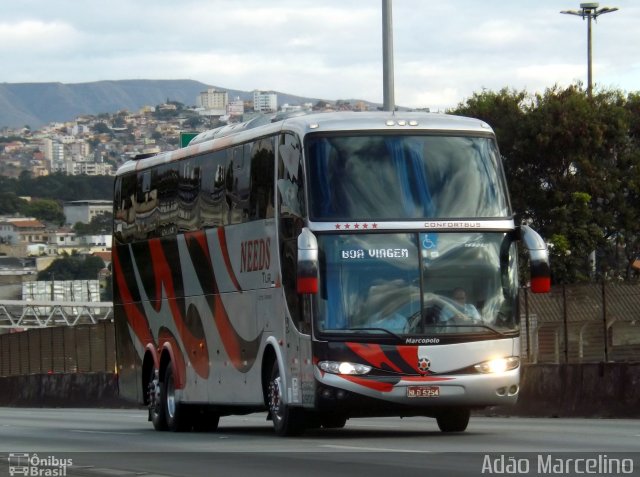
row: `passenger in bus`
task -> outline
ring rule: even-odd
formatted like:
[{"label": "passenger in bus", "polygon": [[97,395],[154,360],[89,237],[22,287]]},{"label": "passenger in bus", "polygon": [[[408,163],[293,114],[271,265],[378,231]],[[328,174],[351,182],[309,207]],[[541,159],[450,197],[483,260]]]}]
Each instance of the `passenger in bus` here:
[{"label": "passenger in bus", "polygon": [[458,318],[465,320],[481,321],[481,317],[477,309],[473,304],[467,303],[466,291],[463,288],[459,287],[453,290],[452,295],[453,301],[450,305],[443,308],[440,314],[440,322],[447,322],[453,319]]}]

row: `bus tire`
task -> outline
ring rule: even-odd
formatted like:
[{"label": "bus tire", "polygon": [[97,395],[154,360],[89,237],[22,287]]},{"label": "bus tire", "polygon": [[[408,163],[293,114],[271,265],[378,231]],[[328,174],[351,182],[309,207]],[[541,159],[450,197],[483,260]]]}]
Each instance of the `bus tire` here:
[{"label": "bus tire", "polygon": [[461,432],[465,431],[468,425],[470,417],[470,410],[466,408],[457,408],[453,409],[448,409],[442,412],[436,417],[438,426],[441,431],[446,433],[457,432]]},{"label": "bus tire", "polygon": [[300,408],[292,407],[284,403],[282,398],[284,389],[277,361],[273,365],[271,376],[267,388],[267,401],[270,414],[276,434],[280,436],[293,436],[302,434],[305,429],[304,411]]},{"label": "bus tire", "polygon": [[161,388],[162,406],[167,428],[173,432],[178,432],[188,430],[188,416],[185,407],[175,399],[175,381],[172,362],[169,362],[165,371],[164,382]]},{"label": "bus tire", "polygon": [[153,426],[156,431],[164,431],[168,430],[162,398],[162,384],[159,382],[156,371],[152,365],[151,370],[151,375],[149,379],[148,390],[149,394],[148,399],[149,420],[151,421]]}]

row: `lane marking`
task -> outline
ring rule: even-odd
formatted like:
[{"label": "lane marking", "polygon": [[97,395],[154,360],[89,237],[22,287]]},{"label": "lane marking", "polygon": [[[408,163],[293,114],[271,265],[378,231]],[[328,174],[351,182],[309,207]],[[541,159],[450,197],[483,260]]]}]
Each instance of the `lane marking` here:
[{"label": "lane marking", "polygon": [[323,445],[320,447],[352,451],[364,451],[387,452],[410,453],[431,453],[431,451],[416,450],[387,448],[371,447],[345,446],[341,445]]},{"label": "lane marking", "polygon": [[70,432],[83,433],[103,434],[124,435],[139,435],[142,433],[136,432],[129,432],[109,431],[91,430],[71,429]]},{"label": "lane marking", "polygon": [[389,428],[399,428],[403,427],[399,425],[377,424],[363,424],[353,423],[349,422],[348,427],[356,427],[377,428],[381,428],[381,430],[383,430]]}]

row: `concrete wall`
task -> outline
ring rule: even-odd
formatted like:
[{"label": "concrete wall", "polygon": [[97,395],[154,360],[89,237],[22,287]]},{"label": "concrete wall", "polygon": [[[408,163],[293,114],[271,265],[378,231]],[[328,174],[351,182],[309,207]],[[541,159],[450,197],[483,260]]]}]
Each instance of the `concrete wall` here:
[{"label": "concrete wall", "polygon": [[60,374],[52,374],[4,377],[0,378],[0,406],[36,407],[116,407],[135,406],[135,404],[125,402],[118,397],[118,385],[116,375],[109,373],[72,373]]},{"label": "concrete wall", "polygon": [[511,409],[497,409],[511,415],[550,417],[640,417],[640,363],[619,363],[565,364],[549,364],[525,365],[522,370],[520,398],[516,406]]},{"label": "concrete wall", "polygon": [[[518,405],[508,408],[493,408],[481,412],[485,415],[508,415],[546,417],[640,417],[640,363],[603,363],[599,364],[565,365],[525,365],[522,370],[521,390]],[[135,403],[124,401],[118,397],[118,387],[115,375],[108,373],[75,373],[69,374],[35,375],[0,378],[0,405],[6,406],[57,407],[135,407]]]}]

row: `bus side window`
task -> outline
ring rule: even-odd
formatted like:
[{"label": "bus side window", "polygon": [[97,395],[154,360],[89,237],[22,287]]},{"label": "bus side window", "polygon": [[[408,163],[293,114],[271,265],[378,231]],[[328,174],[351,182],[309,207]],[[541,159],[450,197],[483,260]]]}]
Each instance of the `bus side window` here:
[{"label": "bus side window", "polygon": [[137,181],[135,172],[122,177],[121,198],[122,205],[120,214],[122,218],[122,240],[124,243],[133,241],[133,233],[135,226],[136,213],[135,212],[135,205]]},{"label": "bus side window", "polygon": [[113,230],[116,243],[122,243],[123,241],[122,233],[123,225],[123,220],[124,216],[123,207],[124,205],[122,199],[122,177],[117,177],[115,181],[114,192],[114,203],[113,226]]},{"label": "bus side window", "polygon": [[226,200],[228,204],[229,214],[228,224],[239,224],[248,220],[248,203],[250,188],[251,186],[249,172],[250,156],[253,142],[228,149],[226,153],[229,166],[226,172],[225,184],[226,192]]},{"label": "bus side window", "polygon": [[251,186],[250,193],[249,220],[258,220],[273,217],[273,196],[274,164],[275,160],[274,153],[274,138],[267,138],[259,141],[253,151],[251,159],[250,176],[250,182]]},{"label": "bus side window", "polygon": [[202,173],[201,199],[200,208],[200,221],[201,227],[218,227],[228,224],[228,215],[229,208],[227,200],[226,187],[226,181],[229,167],[228,156],[225,151],[219,151],[199,157],[199,162]]},{"label": "bus side window", "polygon": [[278,150],[278,178],[277,182],[280,223],[279,231],[280,235],[280,249],[282,264],[282,281],[290,314],[295,325],[302,333],[310,333],[311,325],[309,304],[303,301],[309,301],[310,297],[301,297],[297,292],[296,282],[297,278],[297,239],[303,228],[306,209],[304,198],[304,183],[302,153],[301,145],[297,137],[291,134],[282,134],[280,138]]},{"label": "bus side window", "polygon": [[170,163],[160,166],[156,171],[158,201],[158,218],[156,235],[161,236],[172,235],[176,233],[177,227],[178,203],[177,195],[178,181],[178,169],[176,163]]}]

